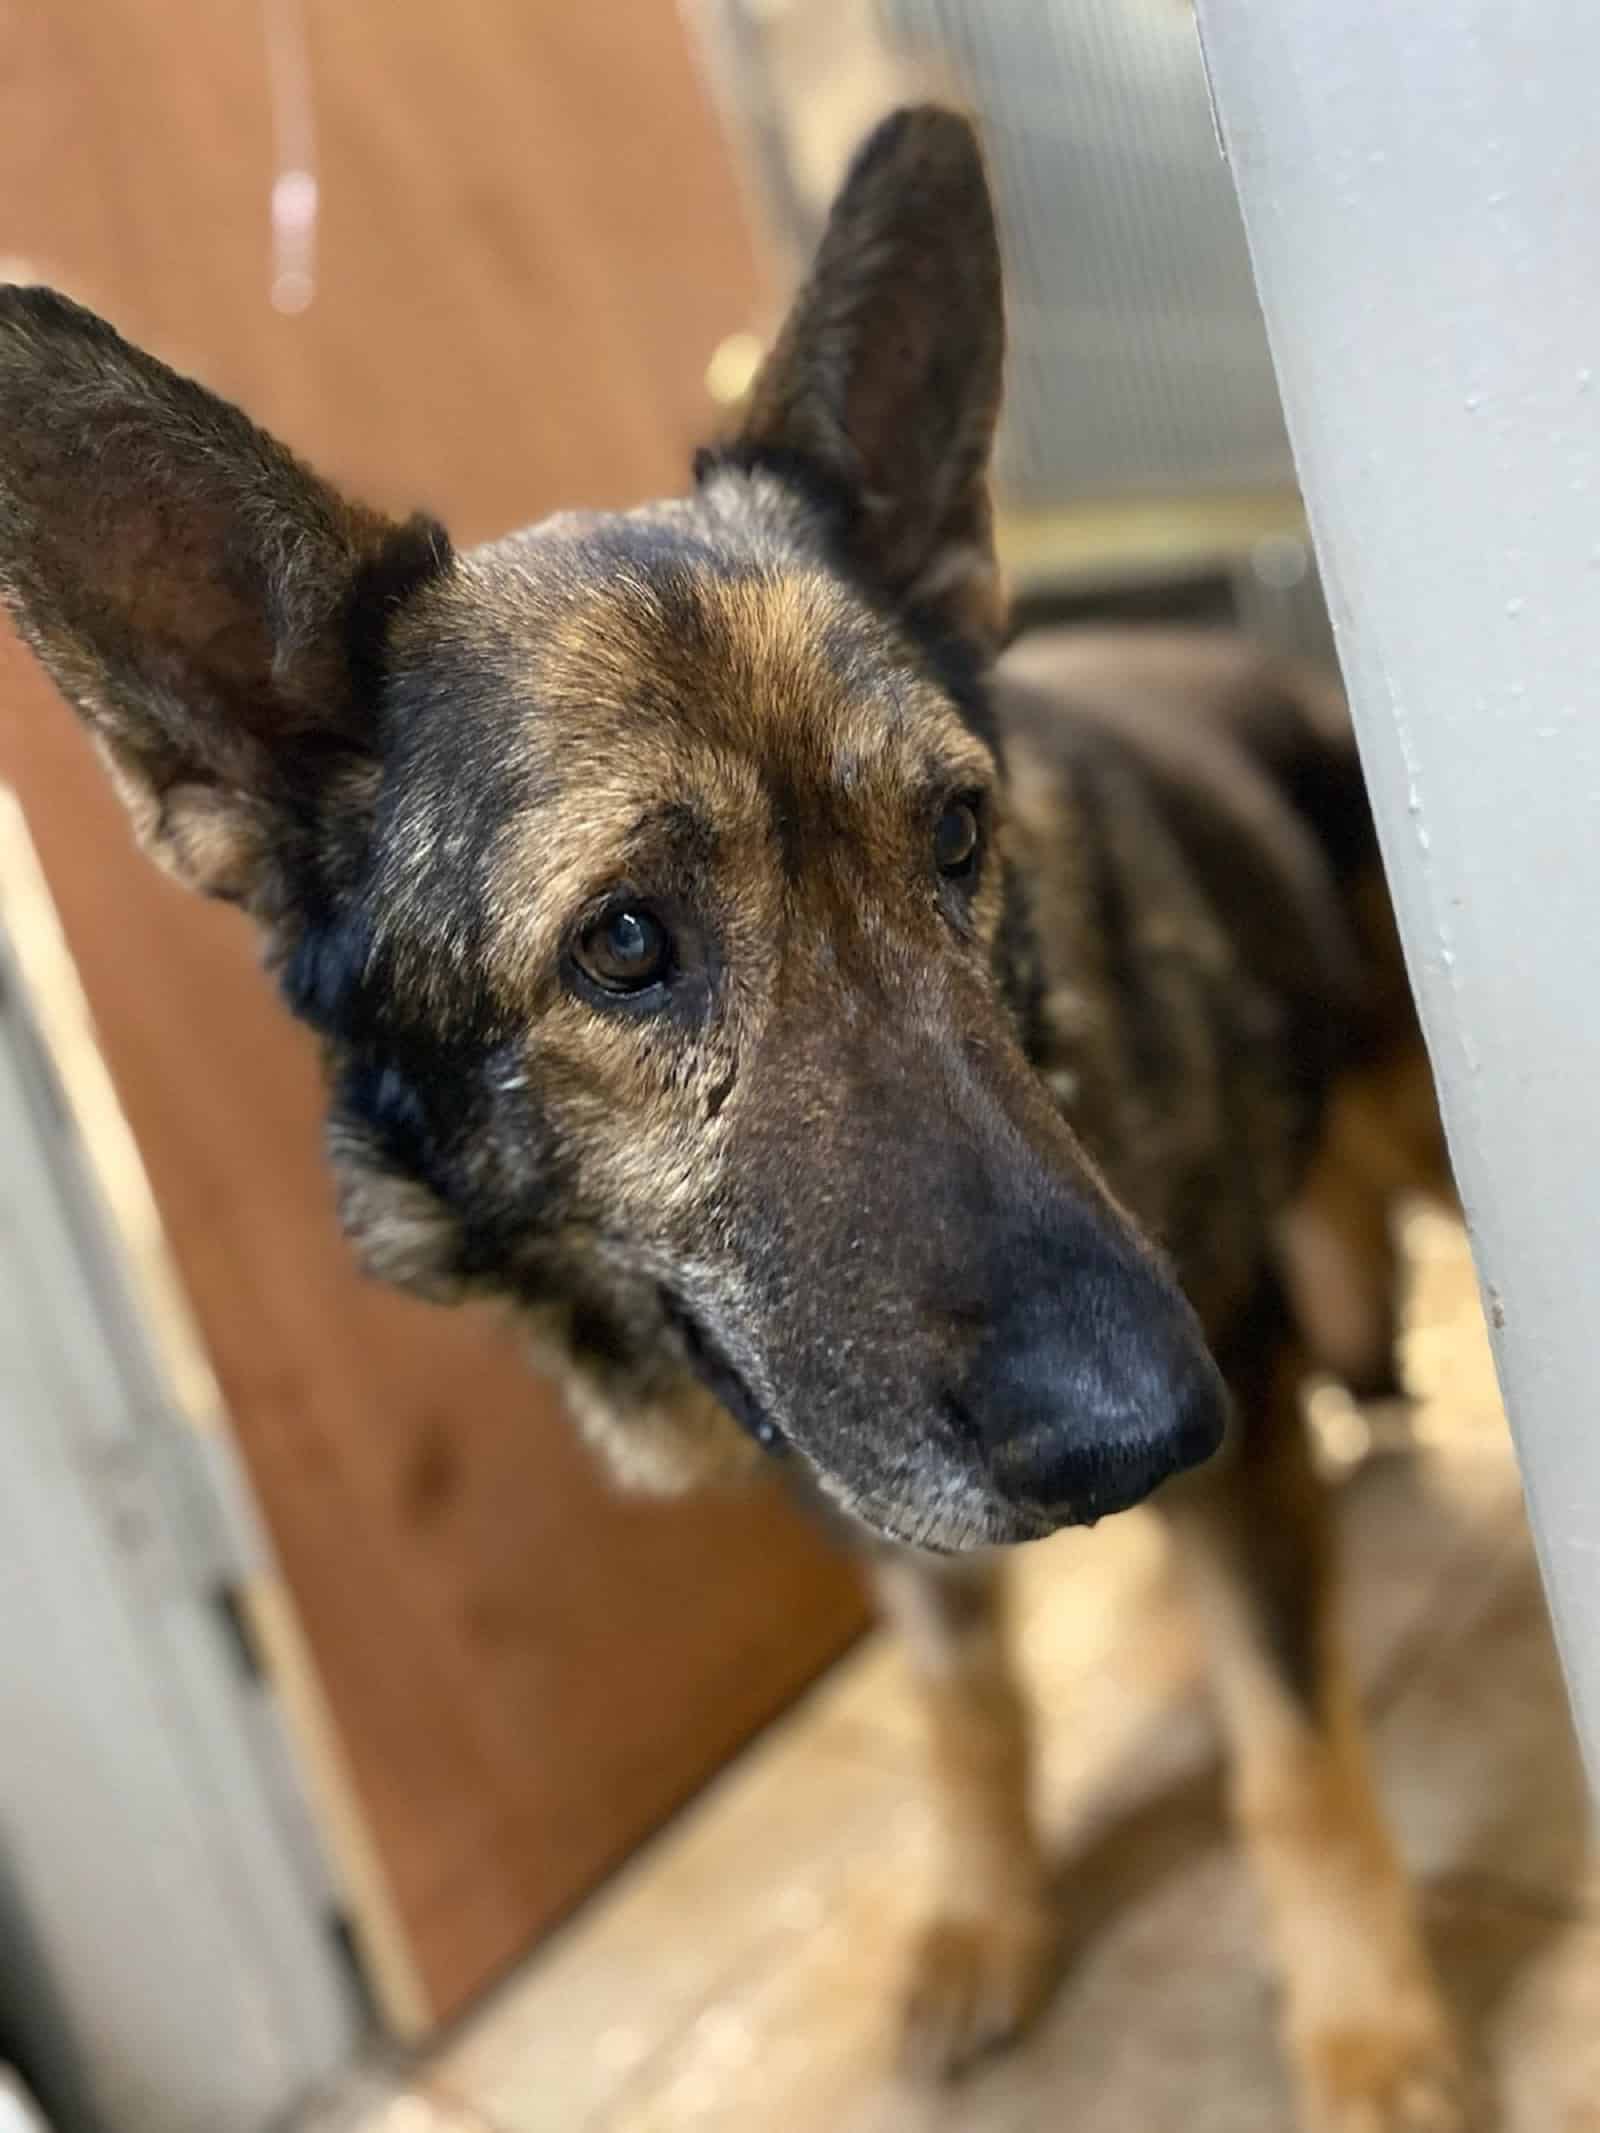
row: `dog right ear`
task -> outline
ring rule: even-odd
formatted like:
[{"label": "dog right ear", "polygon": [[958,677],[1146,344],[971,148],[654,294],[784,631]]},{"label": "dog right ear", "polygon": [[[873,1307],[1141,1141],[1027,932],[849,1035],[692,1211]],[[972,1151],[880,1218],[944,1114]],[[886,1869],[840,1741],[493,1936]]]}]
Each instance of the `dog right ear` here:
[{"label": "dog right ear", "polygon": [[865,580],[893,602],[993,649],[1004,627],[1004,610],[992,538],[988,466],[1000,404],[1004,342],[1001,260],[989,188],[976,134],[965,117],[935,105],[899,110],[880,124],[860,149],[835,202],[810,275],[795,300],[779,339],[754,381],[734,457],[781,470],[786,461],[821,477],[848,509],[847,551]]},{"label": "dog right ear", "polygon": [[378,780],[375,704],[386,630],[396,608],[451,563],[444,530],[423,519],[402,525],[347,502],[231,406],[125,342],[103,321],[46,288],[0,287],[0,589],[25,639],[89,727],[150,851],[191,887],[241,904],[278,932],[309,909],[325,909],[361,867]]}]

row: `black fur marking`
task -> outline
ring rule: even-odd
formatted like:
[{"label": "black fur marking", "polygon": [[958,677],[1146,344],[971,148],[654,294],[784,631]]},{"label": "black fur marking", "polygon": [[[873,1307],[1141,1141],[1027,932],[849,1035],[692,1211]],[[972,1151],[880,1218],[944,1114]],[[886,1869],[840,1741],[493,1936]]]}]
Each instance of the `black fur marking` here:
[{"label": "black fur marking", "polygon": [[454,552],[448,534],[440,523],[420,512],[392,533],[381,552],[357,571],[350,590],[345,626],[352,685],[358,705],[374,705],[385,676],[389,633],[395,616],[422,587],[444,575],[453,562]]},{"label": "black fur marking", "polygon": [[762,1449],[774,1454],[787,1452],[788,1446],[782,1431],[757,1402],[745,1380],[698,1318],[670,1292],[661,1290],[662,1309],[682,1341],[688,1360],[704,1384]]},{"label": "black fur marking", "polygon": [[1340,886],[1347,885],[1358,872],[1377,861],[1378,849],[1369,796],[1353,736],[1330,737],[1313,729],[1302,706],[1285,692],[1268,698],[1241,718],[1241,733],[1251,752],[1277,783],[1293,808],[1312,830]]},{"label": "black fur marking", "polygon": [[892,162],[900,153],[907,135],[926,130],[931,116],[943,127],[962,124],[954,112],[934,111],[928,105],[908,105],[890,112],[870,131],[853,156],[840,189],[840,198],[847,197],[868,185],[881,165]]},{"label": "black fur marking", "polygon": [[617,1316],[602,1298],[579,1294],[571,1304],[568,1331],[573,1347],[583,1355],[614,1370],[625,1371],[638,1367],[641,1359],[637,1343],[631,1340]]},{"label": "black fur marking", "polygon": [[371,928],[364,909],[355,904],[338,914],[308,921],[281,968],[278,982],[293,1013],[324,1036],[359,1042],[375,1036],[378,1020],[367,983],[373,948]]},{"label": "black fur marking", "polygon": [[764,785],[780,867],[786,885],[792,889],[803,879],[806,869],[809,839],[806,819],[808,811],[795,780],[775,767],[765,776]]},{"label": "black fur marking", "polygon": [[1010,1006],[1024,1051],[1035,1061],[1043,1056],[1047,1045],[1044,1021],[1044,986],[1036,935],[1034,917],[1022,871],[1008,862],[1002,873],[1003,908],[995,946],[996,968],[1001,988]]},{"label": "black fur marking", "polygon": [[902,625],[917,646],[937,682],[954,703],[968,729],[1003,762],[1005,752],[987,681],[992,658],[986,649],[949,628],[933,611],[915,606],[898,614]]},{"label": "black fur marking", "polygon": [[673,877],[674,885],[686,890],[694,888],[704,870],[716,857],[718,838],[715,822],[698,808],[682,800],[667,802],[642,816],[635,825],[629,841],[631,851],[657,861],[664,860]]},{"label": "black fur marking", "polygon": [[460,1239],[451,1270],[460,1275],[503,1281],[519,1247],[538,1227],[554,1162],[536,1114],[516,1119],[516,1183],[510,1190],[492,1182],[500,1166],[482,1163],[498,1127],[492,1087],[505,1056],[501,1050],[414,1032],[391,1035],[351,1051],[335,1075],[333,1113],[357,1127],[389,1171],[424,1184],[454,1217]]},{"label": "black fur marking", "polygon": [[430,1183],[435,1160],[435,1143],[423,1097],[415,1084],[396,1066],[375,1056],[363,1055],[349,1062],[336,1086],[337,1109],[361,1124],[394,1171]]},{"label": "black fur marking", "polygon": [[1279,1281],[1269,1272],[1213,1350],[1241,1418],[1238,1486],[1248,1492],[1253,1507],[1247,1539],[1238,1556],[1239,1569],[1254,1604],[1256,1622],[1267,1654],[1287,1689],[1313,1722],[1322,1719],[1321,1694],[1324,1681],[1318,1566],[1305,1561],[1303,1523],[1291,1517],[1273,1520],[1251,1467],[1256,1459],[1271,1456],[1265,1437],[1273,1429],[1305,1427],[1297,1414],[1283,1416],[1275,1411],[1274,1373],[1286,1346],[1295,1338],[1291,1309]]},{"label": "black fur marking", "polygon": [[1125,776],[1125,770],[1097,735],[1082,749],[1072,773],[1081,798],[1075,815],[1082,834],[1081,848],[1093,903],[1095,940],[1102,956],[1108,997],[1119,1005],[1130,1068],[1140,1087],[1153,1097],[1167,1086],[1174,1063],[1173,1040],[1160,1005],[1151,998],[1150,986],[1140,964],[1128,885],[1110,847],[1106,827],[1126,811],[1118,807],[1111,782]]}]

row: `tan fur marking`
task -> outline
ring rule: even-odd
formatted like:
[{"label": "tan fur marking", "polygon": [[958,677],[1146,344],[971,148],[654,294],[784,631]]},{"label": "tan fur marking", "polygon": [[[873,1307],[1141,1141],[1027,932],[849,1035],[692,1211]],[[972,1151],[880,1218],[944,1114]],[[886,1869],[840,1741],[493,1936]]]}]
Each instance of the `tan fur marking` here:
[{"label": "tan fur marking", "polygon": [[1426,1051],[1415,1029],[1407,995],[1401,1009],[1402,1035],[1381,1056],[1340,1077],[1326,1103],[1319,1142],[1296,1195],[1277,1223],[1279,1261],[1295,1312],[1316,1361],[1361,1389],[1385,1384],[1391,1372],[1398,1262],[1391,1226],[1395,1202],[1407,1195],[1452,1202],[1455,1196]]},{"label": "tan fur marking", "polygon": [[330,1135],[330,1154],[337,1181],[337,1208],[341,1227],[365,1273],[435,1302],[456,1301],[464,1286],[451,1270],[459,1238],[454,1216],[426,1186],[373,1163],[353,1136]]},{"label": "tan fur marking", "polygon": [[[1334,1618],[1324,1495],[1312,1477],[1308,1442],[1298,1410],[1301,1359],[1286,1354],[1274,1376],[1271,1416],[1255,1420],[1272,1431],[1269,1454],[1253,1469],[1178,1495],[1171,1505],[1212,1642],[1215,1682],[1232,1755],[1235,1811],[1262,1885],[1286,1988],[1285,2032],[1308,2133],[1456,2132],[1457,2059],[1449,2025],[1424,1953],[1411,1890],[1385,1823],[1371,1774],[1357,1698]],[[1262,1520],[1287,1530],[1313,1610],[1317,1672],[1309,1708],[1292,1691],[1270,1649],[1271,1624],[1247,1579]],[[1439,2102],[1441,2116],[1408,2116],[1412,2094]]]},{"label": "tan fur marking", "polygon": [[1389,1195],[1374,1190],[1366,1177],[1348,1162],[1335,1134],[1330,1132],[1309,1169],[1297,1198],[1278,1223],[1280,1261],[1297,1320],[1317,1361],[1360,1391],[1377,1382],[1392,1368],[1395,1287],[1399,1271],[1391,1232]]},{"label": "tan fur marking", "polygon": [[[854,686],[825,656],[828,629],[848,622],[850,610],[838,586],[818,573],[777,571],[723,579],[710,574],[696,581],[693,595],[709,645],[686,661],[647,587],[606,585],[549,624],[529,651],[529,719],[549,722],[569,697],[581,701],[583,715],[562,725],[558,792],[541,798],[508,834],[498,856],[494,915],[506,989],[513,995],[536,988],[574,911],[627,870],[640,817],[674,802],[704,813],[724,849],[722,873],[754,898],[772,825],[768,781],[785,776],[816,792],[831,789],[842,765],[853,779],[877,770],[893,795],[912,729],[917,760],[936,751],[955,782],[988,776],[993,765],[938,691],[907,676],[893,717],[877,691]],[[640,717],[641,703],[660,701],[663,690],[672,697],[672,717]]]},{"label": "tan fur marking", "polygon": [[675,1377],[672,1396],[631,1403],[624,1413],[606,1397],[597,1382],[576,1363],[571,1347],[556,1328],[545,1328],[533,1316],[525,1320],[535,1363],[560,1386],[566,1406],[587,1443],[602,1457],[618,1486],[657,1496],[677,1496],[701,1489],[735,1487],[752,1480],[763,1465],[763,1454],[718,1401],[685,1370]]},{"label": "tan fur marking", "polygon": [[925,1714],[943,1859],[938,1915],[917,1953],[907,2009],[905,2051],[908,2062],[925,2072],[948,2073],[1025,2025],[1053,1983],[1059,1935],[1030,1806],[1030,1718],[1014,1667],[1002,1569],[995,1561],[941,1562],[896,1555],[874,1566],[879,1595],[906,1640]]},{"label": "tan fur marking", "polygon": [[[814,569],[776,568],[685,574],[672,607],[658,587],[627,572],[586,585],[516,626],[530,755],[544,764],[527,807],[502,830],[489,875],[490,968],[497,996],[538,1029],[536,1072],[542,1101],[612,1204],[644,1209],[658,1226],[701,1205],[718,1177],[726,1125],[708,1116],[707,1092],[727,1082],[775,1014],[774,972],[799,970],[805,958],[780,954],[784,940],[813,944],[823,964],[842,926],[895,941],[926,927],[924,824],[916,807],[930,773],[950,791],[991,783],[995,764],[943,694],[875,630],[837,581]],[[647,895],[669,863],[674,812],[704,826],[712,857],[697,873],[696,903],[715,934],[721,972],[716,1028],[695,1035],[691,1050],[635,1019],[605,1016],[561,986],[561,948],[584,916],[622,885]],[[779,808],[785,796],[823,821],[816,872],[787,881]],[[427,887],[431,838],[452,833],[447,823],[427,825],[386,909],[391,924],[416,929],[426,914],[407,905]],[[975,920],[985,938],[999,919],[998,869],[975,901]],[[462,562],[462,584],[482,598],[477,560]]]},{"label": "tan fur marking", "polygon": [[265,869],[270,833],[245,802],[228,798],[211,787],[191,786],[166,793],[147,841],[152,851],[185,885],[209,895],[243,901]]}]

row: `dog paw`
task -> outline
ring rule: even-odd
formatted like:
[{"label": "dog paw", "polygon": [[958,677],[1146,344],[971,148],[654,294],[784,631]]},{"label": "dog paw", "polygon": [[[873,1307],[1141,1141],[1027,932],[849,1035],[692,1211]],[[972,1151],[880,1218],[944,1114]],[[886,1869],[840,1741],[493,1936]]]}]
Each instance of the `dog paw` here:
[{"label": "dog paw", "polygon": [[925,1934],[914,1956],[903,2021],[901,2055],[902,2070],[920,2080],[945,2080],[958,2075],[980,2057],[1008,2043],[1030,2024],[1055,1984],[1060,1948],[1059,1923],[1040,1909],[1014,1914],[976,1919],[950,1918],[937,1921]]},{"label": "dog paw", "polygon": [[1435,2025],[1389,2026],[1376,2024],[1326,2031],[1304,2042],[1298,2055],[1304,2133],[1472,2133],[1475,2121],[1458,2055],[1448,2035]]}]

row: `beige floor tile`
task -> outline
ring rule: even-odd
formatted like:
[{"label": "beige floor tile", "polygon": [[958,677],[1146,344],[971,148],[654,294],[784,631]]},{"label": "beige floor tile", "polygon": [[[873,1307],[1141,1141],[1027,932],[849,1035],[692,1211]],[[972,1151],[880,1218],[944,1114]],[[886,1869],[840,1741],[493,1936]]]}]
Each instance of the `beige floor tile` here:
[{"label": "beige floor tile", "polygon": [[[930,1837],[918,1781],[919,1729],[903,1661],[888,1643],[870,1643],[773,1732],[532,1962],[428,2070],[424,2093],[472,2107],[501,2133],[1055,2133],[1283,2133],[1289,2121],[1254,1889],[1225,1827],[1200,1656],[1161,1522],[1138,1514],[1026,1552],[1018,1570],[1023,1651],[1041,1714],[1040,1807],[1071,1898],[1072,1958],[1062,1991],[1027,2047],[945,2096],[917,2095],[889,2073],[896,1983],[930,1888]],[[1343,1488],[1347,1614],[1374,1723],[1381,1775],[1407,1852],[1425,1881],[1428,1919],[1449,1993],[1505,2104],[1500,2133],[1600,2133],[1600,1905],[1582,1788],[1460,1232],[1424,1220],[1411,1234],[1418,1261],[1407,1365],[1424,1402],[1407,1427],[1411,1450],[1358,1462]],[[1394,1422],[1359,1420],[1330,1446],[1394,1437]]]},{"label": "beige floor tile", "polygon": [[[1038,2122],[1096,2129],[1282,2128],[1284,2109],[1253,1893],[1223,1827],[1199,1664],[1157,1526],[1130,1519],[1092,1577],[1070,1559],[1026,1573],[1023,1636],[1045,1719],[1040,1785],[1043,1820],[1063,1861],[1078,1954],[1060,2002],[1029,2049],[948,2099],[918,2099],[887,2077],[895,1986],[929,1883],[930,1860],[903,1669],[889,1649],[868,1651],[767,1742],[516,1983],[434,2071],[442,2092],[469,2098],[507,2133],[733,2133],[782,2095],[782,2133],[868,2133],[967,2126],[1016,2133]],[[1508,1916],[1520,1935],[1567,1932],[1566,1912],[1582,1902],[1583,1805],[1513,1479],[1475,1459],[1469,1477],[1433,1455],[1370,1465],[1347,1488],[1351,1600],[1366,1673],[1384,1707],[1377,1732],[1383,1773],[1409,1852],[1440,1887],[1450,1920],[1489,1942]]]},{"label": "beige floor tile", "polygon": [[470,2101],[506,2133],[589,2133],[673,2038],[716,2016],[749,1971],[785,1971],[837,1913],[859,1857],[896,1826],[906,1790],[898,1772],[817,1751],[796,1761],[784,1742],[769,1742],[699,1803],[548,1945],[537,1962],[499,1992],[430,2071],[434,2092]]},{"label": "beige floor tile", "polygon": [[[885,2047],[892,1994],[931,1880],[930,1840],[906,1680],[897,1653],[880,1646],[862,1654],[771,1735],[503,1991],[430,2070],[435,2092],[469,2099],[507,2133],[585,2133],[635,2121],[635,2111],[682,2110],[715,2080],[731,2087],[737,2060],[753,2036],[768,2070],[802,2043],[814,2061],[815,2023],[825,2021],[831,2081],[846,2079],[850,2035],[871,2058]],[[1108,1589],[1126,1590],[1132,1612],[1159,1580],[1161,1549],[1153,1528],[1134,1539],[1132,1526],[1105,1578],[1083,1587],[1083,1608],[1062,1604],[1080,1591],[1069,1575],[1047,1610],[1023,1594],[1026,1634],[1045,1650],[1050,1678],[1081,1722],[1051,1731],[1042,1791],[1076,1800],[1084,1771],[1137,1760],[1194,1667],[1185,1640],[1172,1638],[1136,1670],[1108,1665],[1108,1654],[1126,1637],[1130,1614],[1104,1614]],[[812,2004],[838,1987],[838,2003],[826,2019]]]},{"label": "beige floor tile", "polygon": [[376,2066],[358,2069],[296,2119],[296,2133],[494,2133],[480,2113],[466,2104],[433,2097],[406,2076]]}]

